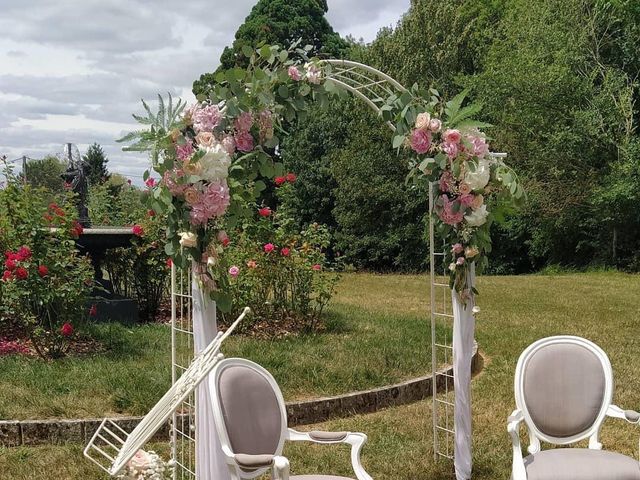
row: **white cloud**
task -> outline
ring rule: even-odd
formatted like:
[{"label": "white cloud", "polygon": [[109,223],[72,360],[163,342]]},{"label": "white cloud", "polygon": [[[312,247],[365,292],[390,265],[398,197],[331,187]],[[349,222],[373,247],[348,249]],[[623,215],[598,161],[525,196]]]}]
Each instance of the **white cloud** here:
[{"label": "white cloud", "polygon": [[[109,157],[109,169],[139,178],[148,164],[144,156],[123,152],[114,139],[132,127],[131,112],[140,112],[140,98],[151,99],[159,92],[190,97],[191,84],[202,73],[216,69],[223,47],[231,44],[236,30],[249,13],[256,0],[238,0],[220,5],[220,0],[194,0],[177,4],[172,0],[30,0],[27,12],[22,0],[2,0],[0,30],[6,34],[0,41],[0,151],[12,158],[21,156],[40,157],[57,151],[64,142],[74,142],[83,150],[94,142],[100,143]],[[371,41],[381,27],[393,25],[409,7],[409,0],[329,0],[329,21],[339,33]]]}]

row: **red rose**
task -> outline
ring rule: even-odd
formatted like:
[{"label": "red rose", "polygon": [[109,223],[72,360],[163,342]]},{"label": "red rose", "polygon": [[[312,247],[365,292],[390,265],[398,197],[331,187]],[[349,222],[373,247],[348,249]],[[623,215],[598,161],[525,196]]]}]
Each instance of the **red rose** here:
[{"label": "red rose", "polygon": [[286,247],[285,247],[281,249],[281,255],[287,257],[290,255],[290,249]]},{"label": "red rose", "polygon": [[149,217],[155,217],[156,214],[155,211],[150,209],[149,211],[148,209],[148,213],[147,211]]},{"label": "red rose", "polygon": [[47,267],[45,265],[41,265],[39,266],[38,267],[38,274],[42,277],[43,277],[47,276],[49,272]]},{"label": "red rose", "polygon": [[268,207],[264,207],[260,209],[259,208],[258,212],[260,216],[264,217],[268,217],[272,212],[270,208]]},{"label": "red rose", "polygon": [[7,270],[8,271],[4,271],[2,278],[2,281],[8,281],[12,279],[13,279],[13,274],[12,272]]},{"label": "red rose", "polygon": [[97,307],[94,303],[90,308],[88,314],[93,317],[97,316]]},{"label": "red rose", "polygon": [[142,226],[138,225],[134,225],[132,228],[132,233],[137,236],[141,238],[144,234],[144,230]]},{"label": "red rose", "polygon": [[147,187],[152,188],[155,186],[156,182],[154,178],[150,178],[146,180],[145,183]]},{"label": "red rose", "polygon": [[32,254],[30,248],[26,246],[21,246],[17,253],[18,257],[18,259],[21,261],[27,260],[31,258]]},{"label": "red rose", "polygon": [[223,239],[222,244],[225,248],[226,247],[230,244],[230,239],[227,237]]},{"label": "red rose", "polygon": [[84,231],[84,230],[81,224],[76,220],[75,219],[72,225],[71,233],[76,237],[78,237],[82,235]]},{"label": "red rose", "polygon": [[73,334],[74,330],[73,326],[69,323],[64,323],[60,329],[60,333],[65,337],[69,337]]},{"label": "red rose", "polygon": [[166,266],[169,268],[171,268],[173,264],[172,258],[167,258],[166,262]]},{"label": "red rose", "polygon": [[264,245],[263,249],[265,253],[269,253],[273,251],[275,247],[272,243],[268,243]]},{"label": "red rose", "polygon": [[21,267],[17,267],[15,271],[15,276],[20,280],[24,280],[28,278],[28,272],[25,268]]},{"label": "red rose", "polygon": [[64,188],[68,190],[70,190],[72,188],[72,184],[69,182],[65,182],[64,184]]},{"label": "red rose", "polygon": [[294,173],[288,173],[286,176],[286,181],[291,182],[289,183],[293,183],[296,181],[297,177]]},{"label": "red rose", "polygon": [[279,177],[275,177],[274,181],[277,186],[279,186],[285,183],[286,181],[286,177],[284,176],[277,176]]},{"label": "red rose", "polygon": [[14,271],[17,266],[16,261],[12,258],[8,258],[5,262],[5,268],[10,271]]}]

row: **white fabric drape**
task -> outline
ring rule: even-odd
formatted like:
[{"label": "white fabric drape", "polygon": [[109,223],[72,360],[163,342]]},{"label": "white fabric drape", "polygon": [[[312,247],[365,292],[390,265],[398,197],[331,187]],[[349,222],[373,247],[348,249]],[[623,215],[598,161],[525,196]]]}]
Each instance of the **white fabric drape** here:
[{"label": "white fabric drape", "polygon": [[[475,325],[475,319],[472,311],[474,304],[473,298],[467,301],[466,308],[461,301],[456,291],[452,289],[452,299],[454,319],[453,336],[453,358],[455,402],[454,427],[455,432],[454,463],[457,480],[471,480],[472,464],[472,421],[471,398],[471,365],[473,356]],[[475,267],[471,265],[468,281],[470,286],[475,284]]]},{"label": "white fabric drape", "polygon": [[[230,480],[230,475],[226,465],[215,428],[208,378],[197,387],[196,396],[196,430],[195,434],[196,442],[196,477],[200,480]],[[197,354],[213,341],[217,334],[216,305],[207,293],[203,291],[198,281],[195,267],[192,271],[192,283],[193,311],[192,315],[194,339],[194,349]]]}]

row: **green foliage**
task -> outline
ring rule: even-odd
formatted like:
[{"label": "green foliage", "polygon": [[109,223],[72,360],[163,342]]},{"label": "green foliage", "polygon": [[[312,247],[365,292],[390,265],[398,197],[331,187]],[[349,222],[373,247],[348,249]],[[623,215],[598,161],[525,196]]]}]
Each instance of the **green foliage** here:
[{"label": "green foliage", "polygon": [[46,206],[47,190],[24,185],[6,168],[7,187],[0,191],[0,241],[6,262],[3,278],[0,282],[0,316],[4,322],[10,319],[20,325],[28,334],[39,355],[43,357],[60,357],[65,353],[74,328],[80,325],[87,315],[86,304],[88,295],[92,287],[93,271],[87,258],[79,256],[74,239],[78,233],[77,214],[71,193],[66,195],[60,205],[53,204]]},{"label": "green foliage", "polygon": [[270,45],[286,46],[299,39],[302,45],[310,45],[312,54],[340,58],[346,49],[346,44],[332,28],[324,16],[328,9],[326,0],[298,0],[294,2],[283,0],[259,0],[236,33],[233,45],[225,48],[220,59],[220,65],[215,72],[203,74],[193,85],[193,91],[196,95],[206,93],[215,83],[216,74],[236,67],[247,68],[250,54],[245,56],[245,52],[251,52],[255,46]]},{"label": "green foliage", "polygon": [[88,149],[86,153],[83,157],[83,159],[86,164],[86,173],[90,185],[96,185],[104,183],[109,179],[109,173],[106,165],[108,160],[100,144],[94,143]]},{"label": "green foliage", "polygon": [[[64,172],[66,168],[58,158],[52,156],[48,156],[39,160],[31,160],[26,163],[26,176],[28,184],[36,188],[41,187],[46,189],[53,194],[61,194],[64,190],[64,183],[61,176]],[[20,178],[24,179],[24,174],[21,173]]]},{"label": "green foliage", "polygon": [[[232,307],[228,318],[235,319],[245,306],[251,307],[255,322],[268,322],[274,327],[280,322],[288,329],[302,328],[312,332],[321,325],[323,312],[334,293],[339,276],[323,271],[328,265],[324,253],[329,244],[330,236],[326,226],[313,223],[299,231],[295,226],[286,207],[267,216],[257,216],[247,222],[235,233],[229,246],[218,259],[216,267],[222,275],[228,276],[225,286],[217,295],[220,302],[222,294],[229,295]],[[286,184],[278,188],[278,198],[289,196],[291,185]],[[235,274],[233,267],[238,268],[239,273]],[[222,308],[222,318],[227,318]],[[280,331],[276,328],[272,333]]]}]

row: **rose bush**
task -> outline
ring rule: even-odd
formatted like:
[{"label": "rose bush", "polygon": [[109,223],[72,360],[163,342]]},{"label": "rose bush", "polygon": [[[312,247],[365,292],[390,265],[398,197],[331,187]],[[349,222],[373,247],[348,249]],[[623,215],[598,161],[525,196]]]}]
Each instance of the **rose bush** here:
[{"label": "rose bush", "polygon": [[[322,314],[333,294],[339,277],[331,272],[324,252],[330,243],[330,234],[326,227],[315,223],[300,231],[293,227],[294,223],[290,214],[285,208],[273,210],[268,207],[257,206],[253,217],[245,221],[241,227],[229,235],[223,231],[218,238],[224,252],[210,263],[210,270],[219,290],[219,297],[230,304],[230,314],[225,313],[229,308],[222,308],[219,314],[223,321],[235,319],[246,305],[252,308],[254,321],[289,322],[288,328],[315,330],[321,325]],[[275,179],[277,198],[281,200],[291,193],[291,183],[296,178],[292,174],[281,180]]]},{"label": "rose bush", "polygon": [[53,203],[43,206],[45,191],[21,184],[6,166],[5,173],[8,180],[6,188],[0,191],[0,213],[4,255],[2,279],[0,283],[2,299],[0,314],[5,322],[11,320],[17,323],[29,336],[37,353],[43,357],[61,357],[66,351],[75,328],[87,318],[87,298],[93,286],[93,272],[89,260],[78,254],[74,239],[83,231],[76,219],[77,214],[73,201],[73,194],[67,192],[59,204]]}]

